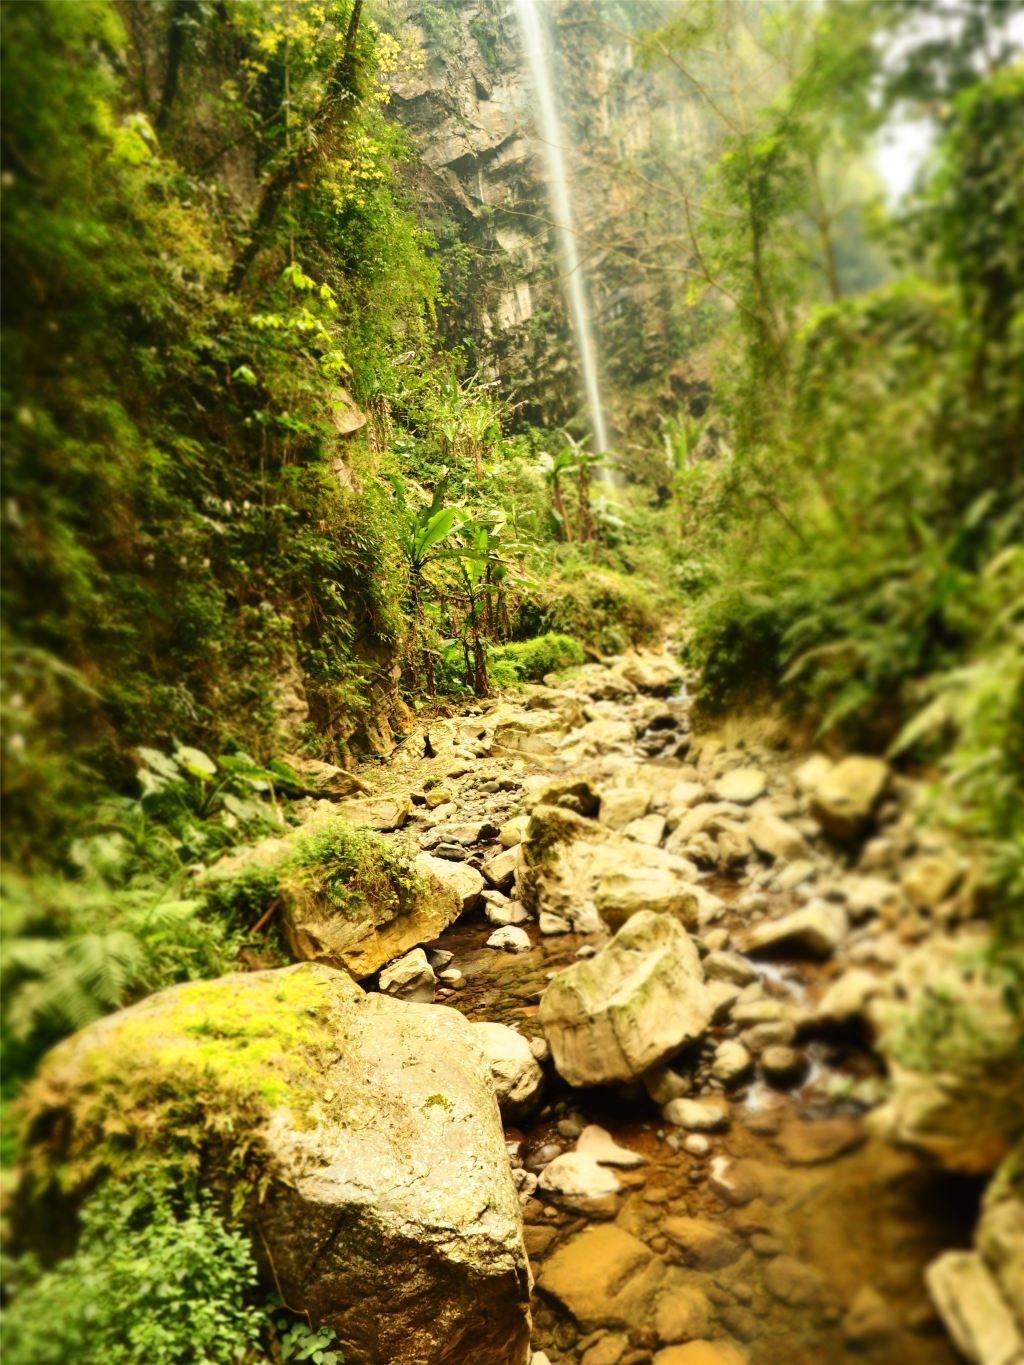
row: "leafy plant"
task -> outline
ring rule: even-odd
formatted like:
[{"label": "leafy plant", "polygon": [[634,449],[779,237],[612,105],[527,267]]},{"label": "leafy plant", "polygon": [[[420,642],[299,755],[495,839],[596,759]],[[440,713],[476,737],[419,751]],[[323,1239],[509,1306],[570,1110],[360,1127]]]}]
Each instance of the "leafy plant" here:
[{"label": "leafy plant", "polygon": [[245,1302],[257,1279],[247,1237],[224,1224],[208,1198],[177,1207],[169,1195],[105,1185],[85,1203],[81,1215],[81,1234],[76,1252],[49,1271],[28,1260],[19,1264],[2,1321],[5,1357],[12,1365],[63,1365],[71,1358],[85,1365],[133,1365],[142,1359],[153,1365],[235,1365],[248,1358],[261,1337],[261,1314]]},{"label": "leafy plant", "polygon": [[276,1323],[280,1332],[280,1354],[283,1361],[312,1361],[314,1365],[343,1365],[345,1354],[332,1346],[336,1336],[335,1330],[324,1326],[314,1330],[304,1321],[279,1318]]}]

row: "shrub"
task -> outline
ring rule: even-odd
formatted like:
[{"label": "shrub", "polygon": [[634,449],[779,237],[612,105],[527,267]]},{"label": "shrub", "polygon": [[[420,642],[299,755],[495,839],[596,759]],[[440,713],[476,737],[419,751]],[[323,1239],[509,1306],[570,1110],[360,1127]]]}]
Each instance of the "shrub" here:
[{"label": "shrub", "polygon": [[623,576],[613,570],[571,560],[551,577],[540,600],[540,615],[549,631],[567,635],[598,651],[608,654],[621,653],[627,648],[657,643],[661,639],[662,623],[653,585]]},{"label": "shrub", "polygon": [[11,1303],[3,1317],[5,1360],[12,1365],[135,1365],[142,1360],[148,1365],[231,1365],[245,1359],[259,1338],[263,1317],[244,1301],[257,1279],[247,1237],[226,1225],[207,1198],[178,1209],[167,1195],[147,1196],[106,1185],[82,1208],[82,1234],[75,1254],[46,1272],[28,1260],[19,1266]]},{"label": "shrub", "polygon": [[548,674],[583,663],[585,659],[584,647],[577,641],[566,635],[550,632],[534,639],[509,643],[492,652],[489,663],[491,674],[496,682],[507,685],[514,682],[540,681]]}]

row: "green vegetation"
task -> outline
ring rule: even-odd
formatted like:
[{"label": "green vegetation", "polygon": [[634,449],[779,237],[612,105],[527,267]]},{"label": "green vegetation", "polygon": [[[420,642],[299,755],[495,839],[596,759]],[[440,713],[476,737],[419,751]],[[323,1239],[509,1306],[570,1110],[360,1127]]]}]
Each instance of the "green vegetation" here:
[{"label": "green vegetation", "polygon": [[279,868],[279,880],[324,895],[343,915],[356,916],[368,901],[381,909],[394,907],[396,911],[422,891],[421,884],[393,842],[374,832],[357,827],[341,819],[334,819],[299,840],[294,852]]},{"label": "green vegetation", "polygon": [[336,1333],[329,1328],[312,1329],[306,1321],[284,1313],[278,1301],[258,1302],[257,1274],[248,1236],[221,1217],[208,1196],[186,1202],[140,1183],[114,1184],[107,1182],[84,1202],[80,1215],[81,1231],[74,1253],[49,1270],[27,1256],[14,1265],[12,1278],[18,1290],[2,1318],[5,1358],[15,1365],[64,1365],[70,1358],[88,1365],[133,1365],[142,1360],[158,1365],[235,1365],[252,1360],[311,1361],[316,1365],[344,1365],[344,1353],[332,1347]]},{"label": "green vegetation", "polygon": [[261,1335],[262,1315],[247,1302],[257,1282],[248,1237],[224,1224],[208,1198],[176,1208],[168,1196],[107,1185],[84,1204],[81,1215],[81,1235],[75,1253],[48,1271],[26,1260],[17,1267],[17,1294],[3,1315],[4,1354],[11,1365],[64,1365],[70,1358],[84,1365],[134,1365],[142,1359],[155,1365],[188,1365],[199,1360],[212,1365],[232,1365],[249,1358]]},{"label": "green vegetation", "polygon": [[[714,155],[680,188],[691,258],[692,299],[715,332],[715,407],[702,417],[685,413],[665,430],[675,465],[673,494],[684,540],[690,658],[701,671],[700,702],[706,712],[771,698],[842,744],[896,753],[943,767],[937,812],[980,847],[986,861],[986,903],[1008,941],[1022,942],[1024,744],[1019,724],[1024,636],[1022,309],[1024,305],[1024,74],[1000,32],[1013,7],[974,6],[931,45],[922,42],[910,7],[837,5],[822,9],[680,6],[672,24],[644,38],[644,58],[691,75],[717,131]],[[848,224],[839,208],[880,121],[897,100],[944,99],[935,167],[901,216],[890,217],[878,239],[902,270],[898,280],[866,289],[839,268]],[[753,92],[730,77],[756,60],[773,74]],[[719,431],[719,458],[697,459],[705,428]],[[894,37],[903,57],[879,70],[878,53]],[[1007,955],[1006,968],[1020,976],[1020,953]]]},{"label": "green vegetation", "polygon": [[579,642],[566,635],[550,632],[537,638],[508,644],[495,651],[492,657],[491,671],[497,677],[506,676],[509,681],[541,682],[546,675],[584,662],[584,651]]}]

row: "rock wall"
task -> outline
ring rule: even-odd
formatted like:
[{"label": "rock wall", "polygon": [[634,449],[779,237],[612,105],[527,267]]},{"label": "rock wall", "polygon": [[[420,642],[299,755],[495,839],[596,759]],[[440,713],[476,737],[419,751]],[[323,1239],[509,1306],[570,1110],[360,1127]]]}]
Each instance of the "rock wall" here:
[{"label": "rock wall", "polygon": [[[577,420],[585,431],[578,361],[562,294],[557,239],[552,227],[534,105],[512,0],[454,0],[443,7],[411,0],[404,12],[406,37],[422,47],[425,65],[393,83],[392,111],[409,132],[423,163],[414,173],[416,193],[445,251],[452,304],[443,324],[447,340],[465,342],[471,364],[515,393],[521,420],[551,426]],[[650,149],[657,121],[660,139],[687,138],[692,130],[692,103],[672,95],[634,60],[634,46],[620,25],[658,22],[648,7],[556,0],[543,8],[555,46],[552,59],[565,134],[566,155],[609,416],[621,434],[636,406],[636,390],[666,381],[680,358],[678,318],[681,291],[665,275],[647,274],[611,243],[622,238],[631,184],[619,161]]]}]

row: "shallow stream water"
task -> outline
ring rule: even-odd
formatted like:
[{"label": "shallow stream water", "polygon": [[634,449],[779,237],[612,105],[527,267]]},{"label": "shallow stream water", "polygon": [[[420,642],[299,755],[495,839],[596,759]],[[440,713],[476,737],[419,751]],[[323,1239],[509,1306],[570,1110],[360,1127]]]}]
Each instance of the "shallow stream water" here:
[{"label": "shallow stream water", "polygon": [[[874,1074],[873,1058],[855,1043],[811,1046],[811,1070],[799,1089],[781,1092],[759,1079],[732,1091],[730,1131],[710,1136],[710,1155],[696,1158],[666,1141],[673,1132],[644,1095],[606,1090],[575,1091],[550,1080],[544,1104],[533,1120],[507,1130],[511,1153],[529,1167],[555,1147],[571,1151],[575,1141],[559,1134],[558,1121],[568,1115],[604,1126],[619,1143],[649,1158],[646,1166],[620,1173],[625,1191],[598,1212],[539,1194],[526,1202],[527,1241],[538,1286],[534,1293],[535,1345],[556,1362],[579,1362],[602,1332],[583,1333],[557,1301],[543,1293],[543,1266],[559,1247],[590,1222],[611,1218],[670,1260],[678,1253],[661,1231],[666,1219],[681,1215],[709,1220],[737,1234],[746,1247],[733,1263],[711,1269],[691,1266],[688,1274],[714,1305],[718,1328],[744,1344],[753,1365],[820,1365],[824,1362],[866,1360],[881,1365],[951,1365],[958,1359],[931,1308],[923,1283],[923,1269],[942,1249],[969,1244],[979,1193],[977,1186],[931,1170],[924,1162],[865,1135],[858,1106],[835,1100],[836,1085]],[[545,937],[529,924],[532,950],[521,954],[499,953],[484,946],[490,927],[481,913],[458,920],[435,944],[452,952],[467,984],[446,1001],[474,1020],[504,1021],[528,1036],[539,1034],[538,1001],[549,975],[573,962],[585,937],[573,934]],[[819,994],[829,972],[815,963],[756,964],[770,993],[801,996]],[[869,1285],[878,1295],[895,1330],[850,1340],[845,1315]],[[782,1252],[820,1275],[820,1284],[766,1285],[764,1267]],[[736,1163],[758,1193],[741,1204],[723,1196],[712,1177],[717,1158]],[[608,1327],[607,1334],[644,1342],[643,1322]]]}]

